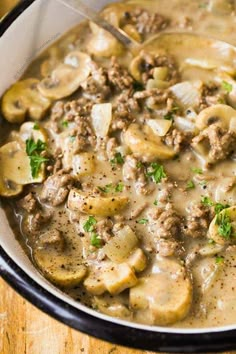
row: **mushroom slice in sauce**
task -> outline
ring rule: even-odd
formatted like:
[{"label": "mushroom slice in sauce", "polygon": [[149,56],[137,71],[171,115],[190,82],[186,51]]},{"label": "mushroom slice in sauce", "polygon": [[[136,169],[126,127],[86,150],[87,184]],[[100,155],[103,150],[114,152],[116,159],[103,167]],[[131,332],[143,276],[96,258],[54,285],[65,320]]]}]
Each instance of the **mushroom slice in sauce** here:
[{"label": "mushroom slice in sauce", "polygon": [[50,76],[44,79],[39,83],[38,88],[40,92],[43,96],[54,100],[63,98],[69,96],[73,93],[80,87],[81,83],[85,81],[91,73],[92,67],[92,63],[91,59],[89,55],[85,53],[77,51],[75,51],[68,54],[64,59],[64,63],[59,65],[51,74]]},{"label": "mushroom slice in sauce", "polygon": [[20,81],[16,83],[7,91],[3,97],[2,102],[2,111],[5,118],[11,123],[22,123],[25,119],[27,115],[34,120],[41,120],[45,115],[51,104],[50,100],[46,98],[39,92],[38,87],[39,80],[35,79],[25,79],[27,80]]}]

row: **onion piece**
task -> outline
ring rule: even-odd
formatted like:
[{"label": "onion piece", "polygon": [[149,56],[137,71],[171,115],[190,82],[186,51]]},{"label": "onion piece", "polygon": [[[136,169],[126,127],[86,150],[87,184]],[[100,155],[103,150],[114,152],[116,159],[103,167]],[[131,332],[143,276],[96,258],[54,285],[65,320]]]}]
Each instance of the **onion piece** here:
[{"label": "onion piece", "polygon": [[152,130],[155,134],[161,137],[165,136],[168,132],[171,126],[172,126],[172,122],[171,120],[159,119],[150,119],[146,121],[147,124]]},{"label": "onion piece", "polygon": [[202,81],[198,80],[196,81],[187,81],[180,83],[177,84],[171,87],[170,86],[170,90],[179,101],[179,102],[183,108],[187,109],[188,107],[192,107],[194,108],[198,106],[200,101],[201,95],[202,85],[203,85]]},{"label": "onion piece", "polygon": [[100,138],[105,138],[107,135],[109,131],[110,126],[112,119],[112,104],[110,103],[104,103],[100,104],[95,104],[92,108],[92,112],[91,116],[92,120],[92,123],[96,136]]}]

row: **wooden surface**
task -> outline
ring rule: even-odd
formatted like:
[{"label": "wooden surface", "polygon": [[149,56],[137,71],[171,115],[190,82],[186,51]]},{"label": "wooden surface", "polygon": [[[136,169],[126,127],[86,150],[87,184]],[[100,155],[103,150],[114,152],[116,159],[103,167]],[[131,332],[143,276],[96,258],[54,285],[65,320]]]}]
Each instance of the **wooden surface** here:
[{"label": "wooden surface", "polygon": [[[31,305],[17,294],[5,283],[0,278],[0,354],[91,354],[143,354],[148,352],[125,348],[110,344],[90,337],[73,330],[63,325],[44,314]],[[18,1],[16,0],[0,0],[0,17],[13,5]]]}]

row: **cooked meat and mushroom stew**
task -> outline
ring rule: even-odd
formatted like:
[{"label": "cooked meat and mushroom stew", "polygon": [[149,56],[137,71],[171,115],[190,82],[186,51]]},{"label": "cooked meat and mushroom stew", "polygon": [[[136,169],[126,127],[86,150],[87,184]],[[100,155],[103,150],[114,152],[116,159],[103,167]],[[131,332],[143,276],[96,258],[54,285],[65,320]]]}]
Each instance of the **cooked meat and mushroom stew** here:
[{"label": "cooked meat and mushroom stew", "polygon": [[0,193],[7,215],[20,242],[36,267],[48,280],[75,299],[103,313],[131,321],[153,325],[185,327],[217,326],[236,323],[236,315],[236,181],[236,50],[228,43],[235,44],[236,17],[232,0],[172,0],[167,4],[165,0],[132,0],[108,5],[101,13],[104,18],[119,27],[140,44],[140,50],[136,55],[124,47],[107,32],[93,23],[83,22],[46,51],[30,66],[22,78],[5,92],[1,102],[2,120],[0,156]]}]

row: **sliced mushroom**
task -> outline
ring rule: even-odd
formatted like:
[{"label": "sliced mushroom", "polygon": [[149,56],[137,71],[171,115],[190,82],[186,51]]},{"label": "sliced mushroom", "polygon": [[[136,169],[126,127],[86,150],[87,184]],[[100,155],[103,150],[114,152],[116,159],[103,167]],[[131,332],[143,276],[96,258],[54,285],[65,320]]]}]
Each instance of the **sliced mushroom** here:
[{"label": "sliced mushroom", "polygon": [[94,172],[96,168],[96,159],[94,154],[89,152],[86,152],[82,153],[75,155],[72,159],[73,174],[77,175],[78,176],[83,176],[92,175]]},{"label": "sliced mushroom", "polygon": [[104,30],[99,27],[94,23],[90,22],[90,26],[92,33],[90,40],[89,40],[87,45],[87,49],[89,53],[98,57],[102,57],[109,58],[112,56],[120,56],[123,52],[124,48],[120,42],[113,36],[108,32]]},{"label": "sliced mushroom", "polygon": [[212,124],[217,124],[223,128],[225,129],[229,129],[231,121],[236,119],[236,110],[235,110],[231,107],[227,105],[222,104],[218,104],[207,108],[202,111],[201,111],[196,120],[196,127],[201,131],[205,129],[211,125]]},{"label": "sliced mushroom", "polygon": [[209,227],[208,233],[207,237],[213,240],[217,243],[221,245],[232,244],[236,244],[236,239],[235,235],[236,231],[236,206],[232,206],[232,207],[224,209],[218,214],[215,217],[212,221]]},{"label": "sliced mushroom", "polygon": [[131,320],[132,316],[132,312],[128,309],[128,306],[124,303],[123,299],[120,299],[117,295],[115,299],[108,295],[104,295],[101,297],[95,296],[94,299],[94,304],[99,311],[110,316],[121,318],[125,318]]},{"label": "sliced mushroom", "polygon": [[61,233],[56,233],[55,235],[55,230],[51,230],[41,236],[34,251],[34,259],[36,263],[39,268],[44,274],[47,279],[61,287],[65,287],[70,288],[79,285],[86,275],[87,271],[86,267],[81,263],[80,255],[71,257],[70,252],[66,248],[64,239]]},{"label": "sliced mushroom", "polygon": [[125,227],[118,231],[114,237],[110,239],[107,243],[103,248],[104,251],[108,258],[113,262],[117,263],[121,263],[127,260],[127,259],[137,246],[138,242],[137,236],[135,234],[131,228],[127,225]]},{"label": "sliced mushroom", "polygon": [[0,148],[0,195],[6,197],[15,195],[19,194],[22,190],[22,186],[33,183],[40,183],[45,179],[44,173],[44,169],[43,165],[40,172],[36,178],[32,177],[30,162],[30,160],[26,153],[26,147],[24,143],[14,141],[9,143],[5,145]]},{"label": "sliced mushroom", "polygon": [[116,264],[109,262],[103,267],[99,265],[99,269],[93,269],[88,278],[84,281],[84,285],[88,292],[94,295],[100,295],[107,291],[112,295],[120,294],[124,290],[133,286],[137,283],[137,279],[134,272],[130,266],[126,263]]},{"label": "sliced mushroom", "polygon": [[130,305],[135,310],[137,315],[144,320],[146,316],[151,320],[152,324],[159,325],[169,325],[181,320],[186,317],[190,309],[192,298],[192,288],[190,280],[186,274],[185,270],[177,261],[160,258],[154,266],[153,269],[153,273],[149,276],[140,278],[136,286],[130,289]]},{"label": "sliced mushroom", "polygon": [[145,162],[151,162],[157,160],[157,159],[161,160],[172,159],[175,155],[175,151],[164,144],[156,135],[152,133],[152,129],[147,126],[142,127],[137,124],[131,124],[127,130],[124,134],[124,141],[127,146],[135,156]]},{"label": "sliced mushroom", "polygon": [[68,205],[69,209],[74,210],[72,211],[84,213],[89,215],[102,216],[112,216],[120,213],[127,205],[129,201],[127,197],[123,196],[116,196],[104,197],[96,195],[83,194],[79,191],[72,189],[69,194],[68,201]]},{"label": "sliced mushroom", "polygon": [[20,81],[13,85],[4,95],[2,101],[2,110],[3,114],[7,121],[11,123],[22,123],[25,119],[27,115],[34,120],[38,120],[42,119],[52,103],[39,92],[38,87],[39,80],[35,79],[25,79],[27,80]]},{"label": "sliced mushroom", "polygon": [[38,88],[41,94],[46,97],[54,100],[63,98],[69,96],[74,93],[87,78],[90,74],[92,69],[92,61],[89,55],[78,51],[74,51],[67,55],[64,60],[64,63],[59,65],[51,74],[50,76],[44,79],[39,83]]},{"label": "sliced mushroom", "polygon": [[93,105],[91,115],[92,125],[95,132],[98,138],[105,138],[108,134],[112,119],[112,104],[110,103],[104,103],[100,104],[97,104]]}]

